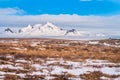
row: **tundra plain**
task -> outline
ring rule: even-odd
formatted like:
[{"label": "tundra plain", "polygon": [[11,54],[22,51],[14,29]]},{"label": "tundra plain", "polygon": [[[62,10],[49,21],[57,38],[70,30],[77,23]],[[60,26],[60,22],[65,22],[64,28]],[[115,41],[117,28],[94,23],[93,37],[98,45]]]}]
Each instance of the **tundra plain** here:
[{"label": "tundra plain", "polygon": [[95,40],[68,40],[56,39],[38,38],[40,39],[34,38],[1,38],[0,41],[0,80],[119,80],[120,78],[120,39],[115,39]]}]

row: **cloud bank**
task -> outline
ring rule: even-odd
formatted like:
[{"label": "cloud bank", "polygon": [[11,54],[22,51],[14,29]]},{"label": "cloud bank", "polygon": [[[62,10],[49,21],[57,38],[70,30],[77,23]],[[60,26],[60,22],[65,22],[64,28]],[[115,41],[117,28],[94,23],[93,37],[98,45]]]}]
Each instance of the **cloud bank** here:
[{"label": "cloud bank", "polygon": [[120,15],[108,16],[99,16],[91,15],[83,16],[75,14],[69,15],[71,14],[67,14],[51,15],[47,14],[35,15],[17,15],[19,14],[23,14],[26,12],[18,8],[6,8],[4,9],[0,8],[0,26],[4,27],[4,26],[12,24],[13,25],[21,25],[19,26],[30,24],[43,23],[48,22],[46,21],[52,22],[56,24],[59,24],[61,26],[68,26],[67,28],[69,28],[69,26],[75,27],[77,26],[77,28],[96,28],[96,29],[98,28],[102,30],[108,29],[115,30],[113,29],[120,30]]},{"label": "cloud bank", "polygon": [[24,12],[25,11],[20,9],[16,7],[14,8],[0,8],[0,15],[12,15],[23,14]]}]

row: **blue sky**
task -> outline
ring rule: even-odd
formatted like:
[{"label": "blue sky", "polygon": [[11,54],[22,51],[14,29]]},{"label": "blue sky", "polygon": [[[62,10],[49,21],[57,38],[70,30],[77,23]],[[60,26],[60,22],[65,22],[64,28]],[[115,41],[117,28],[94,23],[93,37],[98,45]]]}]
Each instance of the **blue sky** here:
[{"label": "blue sky", "polygon": [[17,8],[21,9],[25,11],[24,15],[31,15],[48,14],[52,14],[56,15],[61,14],[70,14],[87,15],[112,15],[119,14],[120,12],[120,1],[118,0],[0,0],[0,8]]},{"label": "blue sky", "polygon": [[48,21],[54,23],[54,24],[63,28],[76,28],[80,30],[90,30],[108,32],[120,32],[120,0],[0,0],[0,27],[8,26],[12,27],[17,26],[24,27],[28,25],[28,24],[32,24],[33,25],[39,23],[45,24]]}]

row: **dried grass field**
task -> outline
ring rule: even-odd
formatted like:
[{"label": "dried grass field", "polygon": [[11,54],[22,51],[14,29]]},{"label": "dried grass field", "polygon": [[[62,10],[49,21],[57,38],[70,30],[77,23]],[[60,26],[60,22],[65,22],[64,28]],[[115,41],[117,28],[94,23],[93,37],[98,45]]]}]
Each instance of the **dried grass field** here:
[{"label": "dried grass field", "polygon": [[7,38],[5,39],[0,39],[0,80],[120,80],[120,39],[116,39],[96,40],[69,40],[51,39],[37,39],[33,38],[25,39],[19,38],[21,39],[13,38]]}]

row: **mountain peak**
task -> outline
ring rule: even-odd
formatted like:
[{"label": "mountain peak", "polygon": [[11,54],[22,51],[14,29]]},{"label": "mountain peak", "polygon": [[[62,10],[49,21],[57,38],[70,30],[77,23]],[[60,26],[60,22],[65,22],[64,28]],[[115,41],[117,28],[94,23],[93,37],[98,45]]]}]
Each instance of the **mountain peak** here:
[{"label": "mountain peak", "polygon": [[52,27],[57,27],[55,25],[49,22],[48,21],[45,25],[45,26]]},{"label": "mountain peak", "polygon": [[15,33],[9,28],[8,28],[4,30],[6,31],[5,32]]},{"label": "mountain peak", "polygon": [[52,30],[60,30],[60,28],[49,22],[47,22],[44,26],[43,24],[43,28],[49,29]]},{"label": "mountain peak", "polygon": [[69,34],[70,33],[75,34],[77,32],[76,29],[70,29],[72,30],[67,30],[66,34],[65,35]]},{"label": "mountain peak", "polygon": [[[43,25],[41,24],[36,24],[33,26],[32,26],[29,24],[28,26],[18,30],[17,32],[18,34],[21,33],[19,34],[30,36],[28,35],[33,36],[80,36],[84,34],[85,33],[80,33],[80,32],[74,29],[69,30],[65,30],[58,27],[50,22],[47,22],[47,23]],[[13,31],[12,30],[8,28],[9,29],[4,30],[7,32],[9,32],[13,33]]]},{"label": "mountain peak", "polygon": [[47,22],[46,25],[52,25],[53,27],[53,23],[49,22]]},{"label": "mountain peak", "polygon": [[27,27],[23,28],[18,31],[19,33],[24,32],[28,32],[32,29],[34,28],[29,24]]},{"label": "mountain peak", "polygon": [[26,28],[32,29],[33,27],[29,24]]}]

